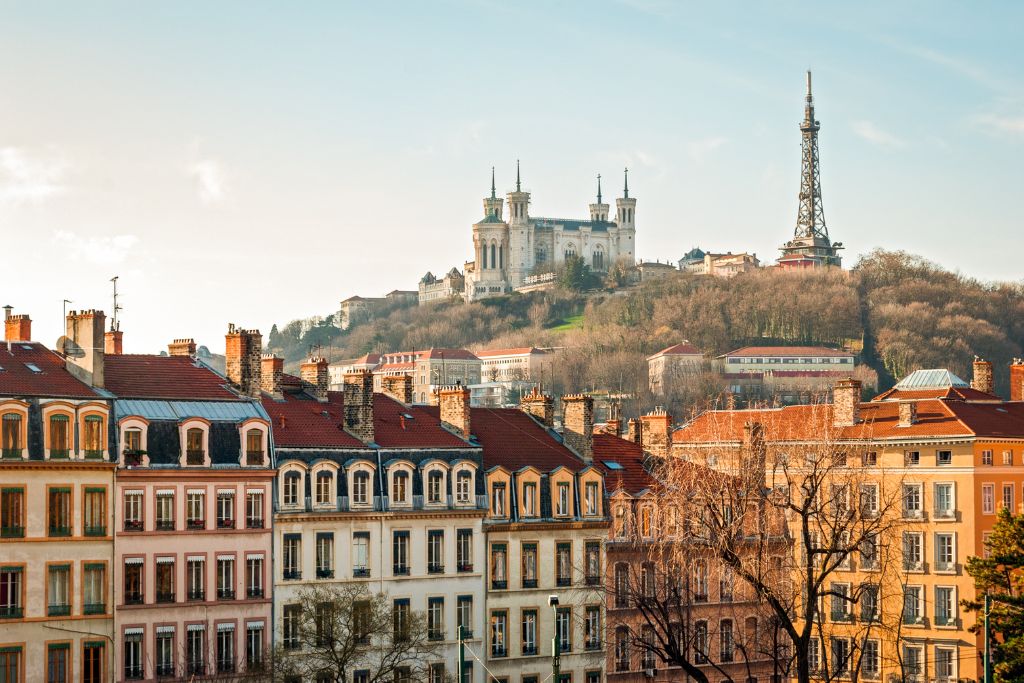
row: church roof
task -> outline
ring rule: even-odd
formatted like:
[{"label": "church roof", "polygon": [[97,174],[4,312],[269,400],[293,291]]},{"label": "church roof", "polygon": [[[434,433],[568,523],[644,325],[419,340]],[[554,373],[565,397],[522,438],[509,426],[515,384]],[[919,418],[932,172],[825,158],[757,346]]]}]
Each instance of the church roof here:
[{"label": "church roof", "polygon": [[477,222],[477,224],[500,224],[505,222],[494,214],[489,214]]},{"label": "church roof", "polygon": [[616,223],[607,221],[596,221],[572,219],[536,217],[531,219],[531,223],[536,227],[552,228],[558,226],[567,231],[577,231],[583,228],[589,228],[593,231],[606,231],[611,227],[616,227]]}]

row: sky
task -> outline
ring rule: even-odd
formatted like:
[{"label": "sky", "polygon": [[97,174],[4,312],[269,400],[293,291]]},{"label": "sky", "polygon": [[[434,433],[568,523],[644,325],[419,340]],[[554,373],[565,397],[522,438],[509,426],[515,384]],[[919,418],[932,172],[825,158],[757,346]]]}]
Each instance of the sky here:
[{"label": "sky", "polygon": [[33,317],[35,339],[53,345],[63,330],[63,299],[76,308],[111,309],[111,277],[118,275],[126,352],[157,352],[179,336],[222,351],[228,322],[269,332],[271,324],[335,311],[342,298],[413,288],[425,271],[443,272],[471,258],[471,226],[480,216],[494,165],[499,193],[512,189],[518,158],[534,216],[585,217],[602,173],[606,198],[620,196],[622,169],[630,168],[630,194],[637,198],[637,253],[643,259],[675,260],[695,245],[709,251],[751,251],[770,263],[795,227],[805,69],[813,69],[825,216],[831,237],[845,244],[847,265],[874,248],[905,249],[980,280],[1020,280],[1024,129],[1024,52],[1018,44],[1024,4],[1006,2],[669,2],[664,0],[357,2],[0,2],[0,302]]}]

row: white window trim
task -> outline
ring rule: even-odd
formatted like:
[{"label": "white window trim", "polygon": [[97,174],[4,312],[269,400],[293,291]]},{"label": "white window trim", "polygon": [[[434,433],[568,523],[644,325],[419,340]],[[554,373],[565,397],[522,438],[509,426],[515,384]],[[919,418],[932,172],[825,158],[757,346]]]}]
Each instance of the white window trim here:
[{"label": "white window trim", "polygon": [[[958,510],[956,481],[935,481],[932,486],[933,504],[933,517],[935,521],[956,521]],[[939,486],[946,486],[947,484],[951,490],[951,508],[948,515],[940,516],[936,506],[938,498],[937,492]]]},{"label": "white window trim", "polygon": [[[142,451],[148,451],[148,421],[138,416],[128,416],[121,419],[118,426],[119,434],[118,455],[122,464],[124,463],[124,454],[126,442],[125,433],[128,429],[138,429],[141,431],[140,440],[140,446]],[[142,456],[142,467],[149,467],[149,461],[148,453]]]},{"label": "white window trim", "polygon": [[[476,478],[477,474],[476,468],[471,463],[462,462],[454,466],[450,473],[454,485],[453,490],[453,499],[455,507],[469,507],[475,505]],[[459,473],[463,471],[470,473],[469,482],[469,492],[468,499],[460,502],[458,489]]]},{"label": "white window trim", "polygon": [[193,418],[188,418],[179,425],[179,435],[180,445],[179,464],[183,467],[187,467],[187,434],[190,429],[197,428],[202,430],[202,438],[204,457],[204,461],[203,466],[208,467],[211,465],[211,456],[209,446],[209,440],[210,424],[204,420]]},{"label": "white window trim", "polygon": [[[412,464],[406,461],[401,461],[392,464],[388,469],[387,474],[387,494],[390,507],[409,508],[413,506],[413,486],[414,468]],[[404,501],[397,501],[393,495],[394,491],[393,487],[395,479],[395,475],[400,472],[405,472],[407,480],[407,489]]]},{"label": "white window trim", "polygon": [[[336,508],[337,504],[337,486],[340,469],[335,463],[329,462],[319,462],[313,466],[309,473],[311,485],[311,503],[312,507],[321,509]],[[331,481],[327,503],[322,503],[318,502],[318,475],[326,470],[331,473]]]},{"label": "white window trim", "polygon": [[[350,509],[372,509],[375,496],[374,479],[376,471],[369,463],[360,462],[354,464],[348,469],[347,476],[349,505]],[[366,472],[369,476],[369,480],[367,486],[367,498],[365,503],[356,503],[354,495],[354,477],[357,472]]]},{"label": "white window trim", "polygon": [[[281,507],[291,509],[299,509],[304,506],[305,484],[305,478],[307,475],[307,470],[303,465],[296,463],[289,463],[281,468],[278,475],[279,481],[279,499]],[[286,475],[291,472],[299,473],[298,488],[295,504],[285,504],[285,489]]]},{"label": "white window trim", "polygon": [[[423,470],[421,478],[422,480],[423,500],[425,506],[440,507],[446,507],[447,505],[449,468],[443,463],[437,462],[432,462]],[[431,473],[437,471],[441,473],[441,493],[439,502],[431,502],[429,492]]]},{"label": "white window trim", "polygon": [[[262,468],[270,468],[269,453],[270,431],[269,425],[261,419],[255,418],[250,418],[239,425],[240,446],[239,459],[239,464],[246,468],[247,448],[247,434],[250,430],[255,429],[262,432],[263,462]],[[258,466],[250,466],[255,468]]]}]

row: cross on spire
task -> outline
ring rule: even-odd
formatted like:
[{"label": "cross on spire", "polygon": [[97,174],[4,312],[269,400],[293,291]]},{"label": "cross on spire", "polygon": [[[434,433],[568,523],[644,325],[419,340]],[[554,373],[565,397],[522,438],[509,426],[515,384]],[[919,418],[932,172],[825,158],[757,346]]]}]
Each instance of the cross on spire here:
[{"label": "cross on spire", "polygon": [[521,191],[520,172],[520,163],[517,158],[517,166],[516,187],[516,191],[519,192]]},{"label": "cross on spire", "polygon": [[496,167],[492,166],[492,176],[491,195],[491,199],[496,199],[495,174],[495,168]]},{"label": "cross on spire", "polygon": [[624,198],[629,198],[628,179],[628,166],[624,170]]},{"label": "cross on spire", "polygon": [[602,203],[601,179],[601,176],[599,173],[597,176],[598,185],[597,192],[597,203],[600,204]]}]

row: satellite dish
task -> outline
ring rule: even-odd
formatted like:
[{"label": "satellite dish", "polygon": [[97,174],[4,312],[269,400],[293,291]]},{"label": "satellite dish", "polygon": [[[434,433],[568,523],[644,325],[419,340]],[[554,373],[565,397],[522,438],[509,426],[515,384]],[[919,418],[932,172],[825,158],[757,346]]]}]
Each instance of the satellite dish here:
[{"label": "satellite dish", "polygon": [[85,350],[77,343],[69,337],[62,335],[57,341],[55,349],[66,357],[73,358],[81,358],[85,356]]}]

